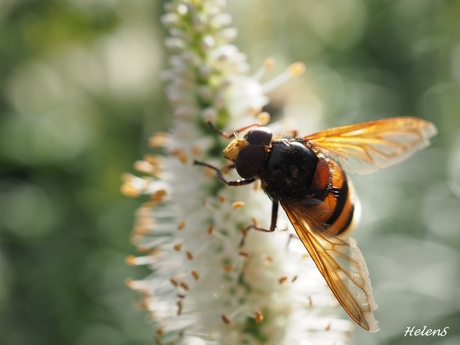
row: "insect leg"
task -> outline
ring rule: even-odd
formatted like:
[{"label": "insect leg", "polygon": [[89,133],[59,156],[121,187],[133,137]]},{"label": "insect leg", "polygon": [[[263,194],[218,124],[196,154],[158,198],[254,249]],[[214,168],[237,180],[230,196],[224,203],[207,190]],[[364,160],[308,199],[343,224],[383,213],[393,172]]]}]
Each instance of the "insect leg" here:
[{"label": "insect leg", "polygon": [[271,228],[267,229],[262,228],[255,224],[251,225],[246,228],[246,230],[253,229],[260,231],[267,232],[273,232],[275,229],[277,224],[278,210],[279,206],[279,202],[277,201],[273,201],[272,205],[271,222],[270,227]]},{"label": "insect leg", "polygon": [[229,186],[237,186],[246,185],[251,183],[255,181],[256,179],[254,178],[246,180],[227,181],[223,175],[222,171],[216,167],[212,166],[212,165],[194,160],[193,164],[195,165],[199,165],[207,167],[214,170],[221,181],[222,181]]},{"label": "insect leg", "polygon": [[206,123],[213,131],[227,139],[231,138],[237,134],[246,130],[252,127],[259,127],[262,125],[258,124],[254,124],[243,127],[232,132],[231,133],[231,134],[224,132],[218,129],[209,121],[206,122]]},{"label": "insect leg", "polygon": [[245,239],[249,230],[254,229],[258,231],[268,232],[272,232],[276,229],[277,222],[279,203],[278,201],[273,201],[272,205],[271,222],[270,227],[269,229],[265,229],[255,224],[253,224],[245,228],[241,228],[243,235],[243,236],[240,243],[240,247],[244,245]]}]

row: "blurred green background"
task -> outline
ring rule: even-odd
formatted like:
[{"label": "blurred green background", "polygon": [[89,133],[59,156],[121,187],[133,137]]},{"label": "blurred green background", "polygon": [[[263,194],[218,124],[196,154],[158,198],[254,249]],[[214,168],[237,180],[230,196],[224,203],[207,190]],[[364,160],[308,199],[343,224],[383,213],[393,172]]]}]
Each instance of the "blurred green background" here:
[{"label": "blurred green background", "polygon": [[[144,269],[125,266],[125,256],[134,252],[129,240],[134,211],[141,201],[120,196],[119,190],[121,173],[132,170],[132,163],[148,151],[144,142],[153,131],[167,130],[172,123],[159,76],[168,61],[161,43],[166,34],[160,24],[162,0],[1,0],[0,5],[0,344],[152,344],[152,331],[141,313],[133,307],[136,295],[124,286],[126,277],[140,278],[149,273]],[[267,56],[274,56],[278,63],[273,75],[295,60],[307,64],[305,75],[271,92],[272,103],[266,109],[276,116],[282,113],[298,117],[305,132],[343,124],[399,115],[413,115],[434,122],[440,132],[428,149],[396,167],[370,175],[352,177],[363,204],[363,220],[355,235],[368,263],[379,308],[376,313],[382,331],[371,335],[359,329],[355,333],[355,344],[460,344],[460,1],[445,0],[232,0],[228,8],[240,33],[236,43],[256,70]],[[403,337],[406,329],[413,326],[435,329],[449,327],[446,337]]]}]

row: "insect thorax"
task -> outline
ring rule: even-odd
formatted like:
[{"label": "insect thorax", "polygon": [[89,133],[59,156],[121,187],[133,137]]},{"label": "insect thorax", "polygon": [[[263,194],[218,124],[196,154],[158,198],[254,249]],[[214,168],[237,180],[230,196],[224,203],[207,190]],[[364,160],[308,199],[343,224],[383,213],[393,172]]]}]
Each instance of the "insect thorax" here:
[{"label": "insect thorax", "polygon": [[318,162],[318,158],[312,150],[304,145],[299,139],[279,139],[273,141],[271,150],[259,175],[262,182],[262,187],[271,199],[278,200],[293,199],[304,198],[308,193],[311,186]]}]

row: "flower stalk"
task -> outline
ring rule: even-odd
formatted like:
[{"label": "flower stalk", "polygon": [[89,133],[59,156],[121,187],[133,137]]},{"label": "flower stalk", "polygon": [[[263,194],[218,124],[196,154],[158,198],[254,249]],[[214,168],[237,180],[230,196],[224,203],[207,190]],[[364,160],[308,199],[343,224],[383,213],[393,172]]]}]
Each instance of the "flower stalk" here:
[{"label": "flower stalk", "polygon": [[[164,149],[164,155],[149,154],[135,164],[135,169],[142,173],[143,177],[125,174],[122,190],[129,197],[149,196],[149,200],[143,204],[137,212],[131,239],[141,255],[128,257],[127,262],[132,265],[148,265],[153,273],[142,280],[128,280],[128,286],[144,295],[140,305],[147,310],[156,328],[156,344],[182,344],[303,344],[319,339],[336,344],[347,343],[352,324],[335,316],[338,304],[300,242],[296,240],[289,241],[289,231],[279,231],[269,234],[256,231],[241,231],[254,222],[266,227],[271,203],[257,184],[234,188],[228,187],[216,178],[214,172],[192,164],[194,159],[225,167],[221,152],[228,142],[205,124],[210,120],[216,128],[235,129],[257,123],[266,124],[270,116],[260,111],[268,102],[267,92],[289,79],[301,75],[304,68],[302,64],[293,64],[281,75],[263,84],[260,79],[273,68],[274,59],[267,59],[262,68],[251,77],[245,55],[229,43],[237,36],[237,29],[230,27],[231,16],[225,12],[225,0],[174,0],[166,3],[162,24],[170,31],[164,45],[171,51],[170,68],[162,76],[166,84],[166,94],[173,107],[174,127],[170,133],[157,133],[149,141],[150,146]],[[289,131],[282,120],[271,128],[276,131]],[[289,225],[281,214],[278,226],[281,230]],[[237,179],[235,172],[228,172],[229,179]]]}]

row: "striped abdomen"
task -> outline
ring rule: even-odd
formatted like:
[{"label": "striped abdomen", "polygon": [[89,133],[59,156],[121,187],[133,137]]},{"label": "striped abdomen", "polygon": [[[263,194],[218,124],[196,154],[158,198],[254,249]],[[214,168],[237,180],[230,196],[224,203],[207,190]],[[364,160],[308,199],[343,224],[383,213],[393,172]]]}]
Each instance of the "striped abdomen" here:
[{"label": "striped abdomen", "polygon": [[320,159],[314,181],[312,187],[317,190],[313,193],[313,197],[322,201],[329,207],[326,213],[322,212],[318,217],[321,222],[325,223],[330,234],[341,237],[346,237],[352,231],[359,216],[359,202],[354,192],[353,187],[339,164],[332,160]]}]

